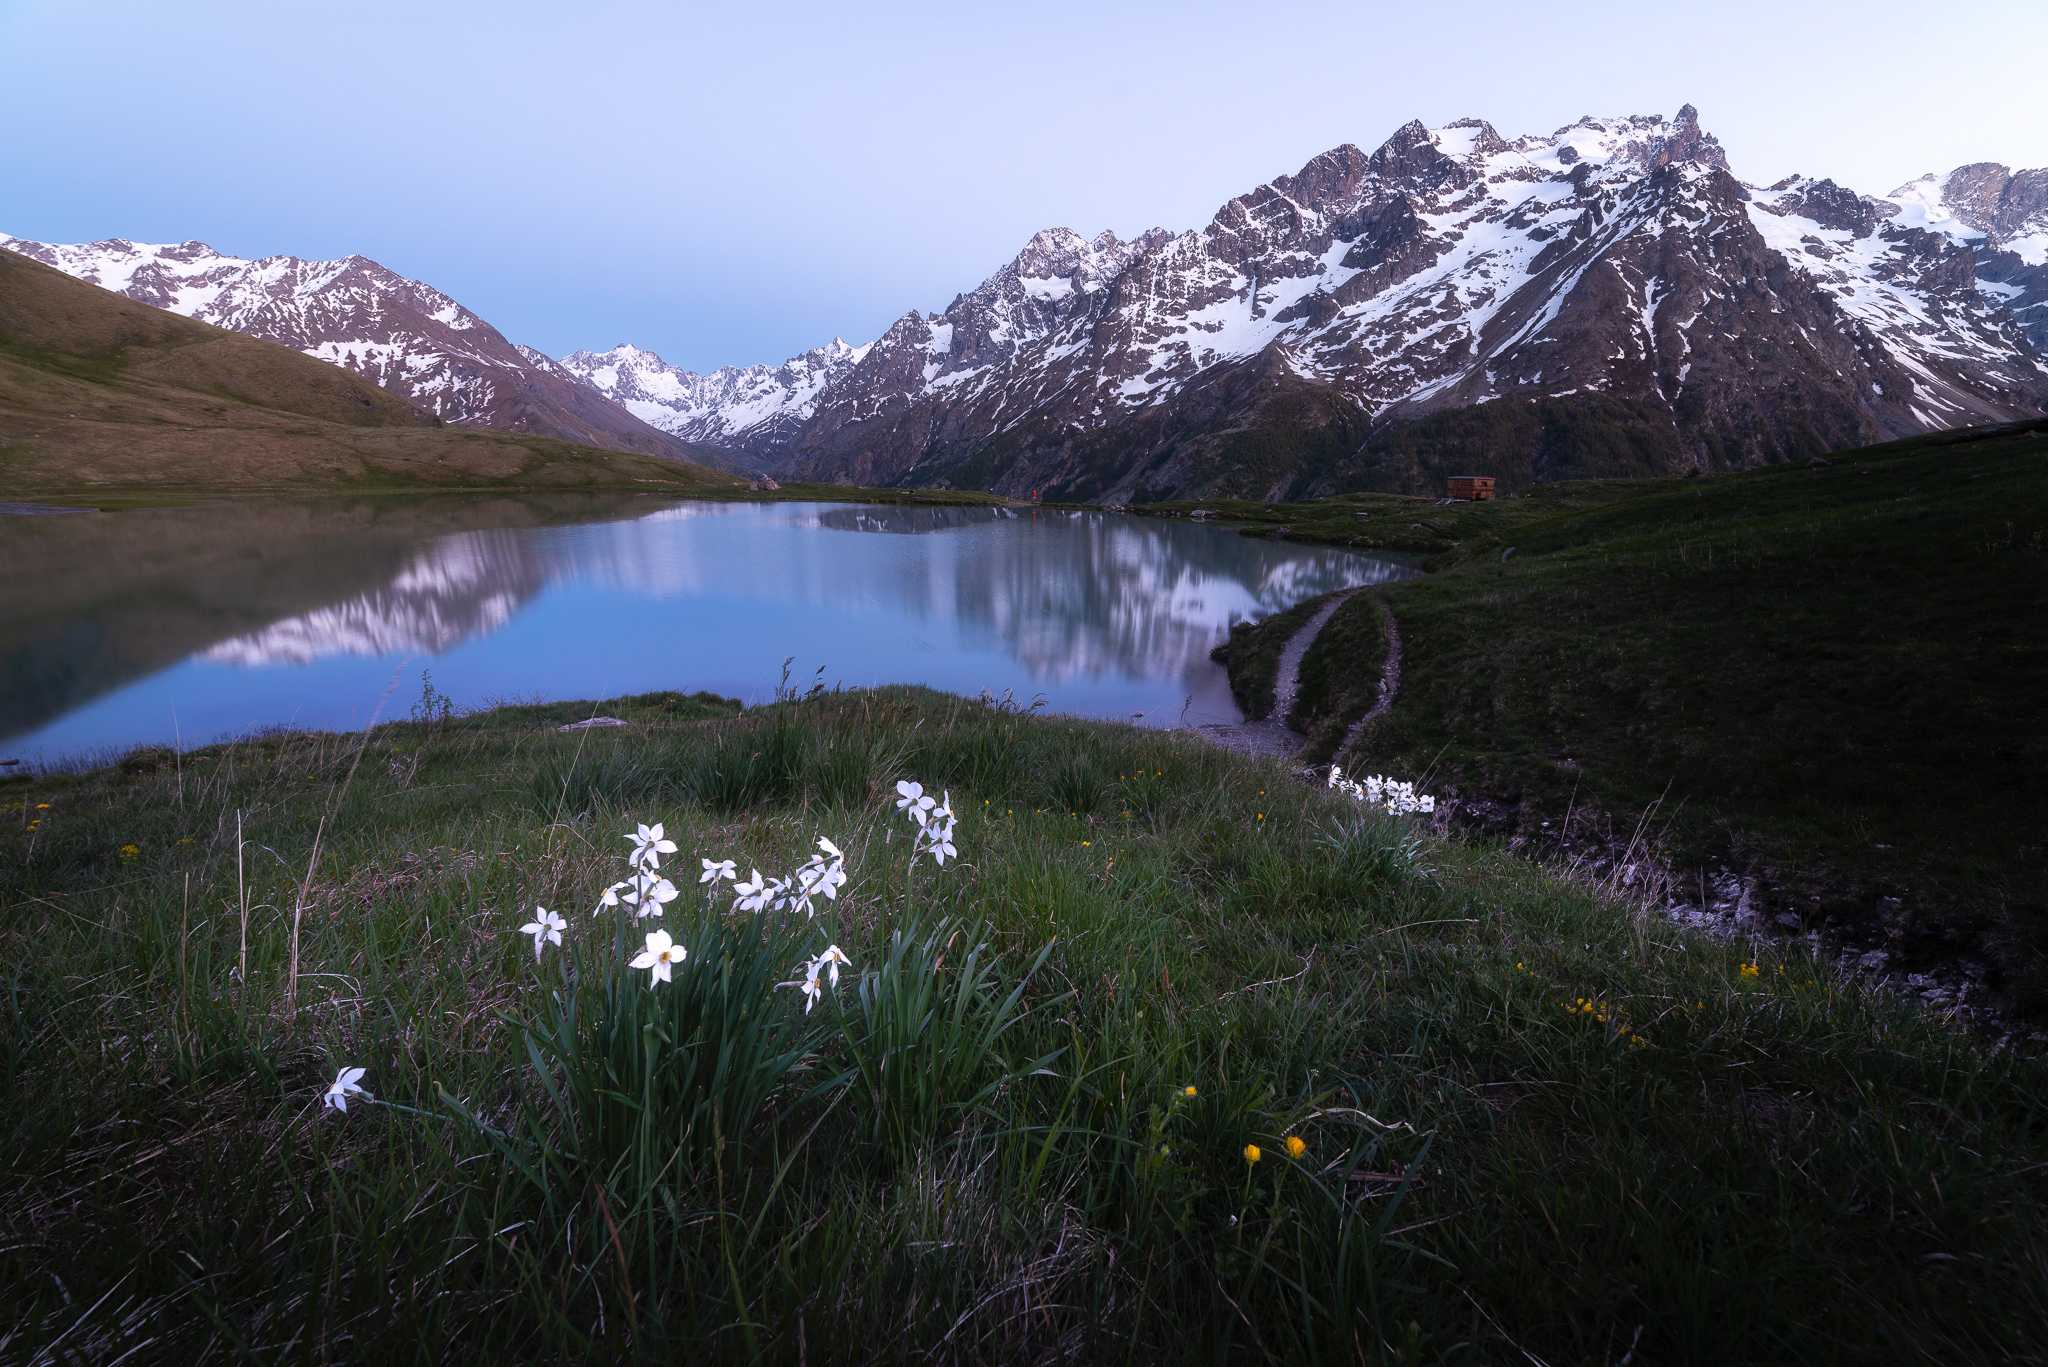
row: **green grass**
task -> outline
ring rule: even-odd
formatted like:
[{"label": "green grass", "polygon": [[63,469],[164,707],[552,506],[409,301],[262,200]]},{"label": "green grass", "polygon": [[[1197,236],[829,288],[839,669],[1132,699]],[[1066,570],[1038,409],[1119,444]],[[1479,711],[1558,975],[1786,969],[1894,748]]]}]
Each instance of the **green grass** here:
[{"label": "green grass", "polygon": [[[889,689],[750,709],[669,694],[390,724],[364,737],[287,733],[0,785],[0,958],[1,1328],[9,1361],[827,1360],[1428,1362],[1691,1363],[2039,1362],[2048,1287],[2048,1077],[2039,1061],[1954,1033],[1785,946],[1716,942],[1643,915],[1610,887],[1393,821],[1183,735],[1009,713],[919,690]],[[639,932],[589,910],[623,872],[621,832],[659,818],[680,847],[666,923],[692,952],[665,986],[621,967]],[[825,835],[847,851],[851,880],[818,918],[732,916],[697,897],[698,855],[787,872]],[[960,861],[913,868],[891,783],[908,775],[953,794]],[[705,807],[687,785],[723,755],[768,766],[758,802]],[[610,765],[667,776],[623,803],[595,784],[548,804],[540,775]],[[813,1013],[778,982],[829,941],[855,966]],[[322,1112],[317,1097],[343,1064],[362,1066],[378,1103]],[[566,914],[569,943],[538,961],[519,927],[540,903]],[[561,734],[561,720],[597,712],[632,726]]]},{"label": "green grass", "polygon": [[[1392,709],[1369,728],[1345,766],[1422,774],[1497,834],[1545,844],[1583,852],[1624,849],[1647,810],[1654,857],[1678,882],[1673,895],[1698,902],[1701,881],[1729,868],[1752,881],[1762,909],[1852,933],[1908,969],[1968,957],[1985,963],[2007,1010],[2033,1015],[2048,1008],[2048,851],[2039,832],[2048,801],[2048,552],[2048,437],[2039,432],[1945,434],[1840,454],[1828,468],[1774,467],[1737,475],[1539,486],[1525,497],[1429,508],[1369,497],[1290,506],[1218,505],[1254,533],[1285,520],[1290,539],[1389,544],[1427,552],[1431,578],[1385,589],[1405,642],[1404,677]],[[1334,652],[1347,679],[1375,678],[1382,644],[1371,631]]]},{"label": "green grass", "polygon": [[1521,494],[1478,503],[1445,503],[1435,499],[1380,493],[1360,493],[1296,503],[1266,503],[1229,499],[1188,500],[1131,506],[1131,512],[1152,516],[1181,516],[1198,509],[1208,510],[1249,536],[1275,536],[1294,542],[1423,554],[1422,564],[1430,569],[1465,548],[1501,547],[1495,538],[1505,530],[1539,520],[1668,493],[1675,487],[1671,479],[1574,480],[1537,485]]},{"label": "green grass", "polygon": [[1358,591],[1333,614],[1307,650],[1301,663],[1296,698],[1288,723],[1307,738],[1304,754],[1319,762],[1330,758],[1349,729],[1378,699],[1381,676],[1387,652],[1387,613],[1383,602],[1372,589]]},{"label": "green grass", "polygon": [[1210,653],[1212,658],[1225,666],[1235,698],[1249,720],[1266,719],[1275,705],[1280,658],[1289,640],[1308,623],[1333,595],[1323,595],[1262,619],[1233,622],[1229,638]]},{"label": "green grass", "polygon": [[[1329,760],[1350,727],[1376,702],[1387,643],[1385,607],[1369,588],[1355,592],[1324,624],[1302,657],[1294,702],[1286,722],[1303,736],[1302,756],[1319,762]],[[1212,651],[1212,657],[1226,667],[1236,701],[1250,719],[1270,717],[1275,704],[1280,658],[1287,644],[1335,594],[1314,599],[1264,619],[1234,623],[1229,639]]]}]

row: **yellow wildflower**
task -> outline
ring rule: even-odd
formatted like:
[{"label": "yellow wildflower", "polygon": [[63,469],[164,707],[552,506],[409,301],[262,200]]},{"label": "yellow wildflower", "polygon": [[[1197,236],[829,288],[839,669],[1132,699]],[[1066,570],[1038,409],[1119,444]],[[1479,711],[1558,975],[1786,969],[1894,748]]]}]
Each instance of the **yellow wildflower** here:
[{"label": "yellow wildflower", "polygon": [[121,846],[119,853],[120,858],[125,862],[135,859],[139,854],[139,848],[132,844]]},{"label": "yellow wildflower", "polygon": [[1246,1146],[1242,1153],[1249,1164],[1256,1164],[1261,1158],[1261,1151],[1256,1144]]},{"label": "yellow wildflower", "polygon": [[1292,1159],[1300,1159],[1304,1154],[1306,1147],[1305,1141],[1297,1136],[1289,1136],[1284,1143],[1288,1156]]},{"label": "yellow wildflower", "polygon": [[1190,1085],[1184,1088],[1184,1095],[1188,1097],[1194,1097],[1198,1094],[1195,1086]]}]

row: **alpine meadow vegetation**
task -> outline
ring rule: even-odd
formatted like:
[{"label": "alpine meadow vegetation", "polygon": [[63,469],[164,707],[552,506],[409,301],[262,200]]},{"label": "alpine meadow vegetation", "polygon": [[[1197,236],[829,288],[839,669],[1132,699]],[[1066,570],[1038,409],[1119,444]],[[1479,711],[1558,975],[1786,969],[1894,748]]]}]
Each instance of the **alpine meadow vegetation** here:
[{"label": "alpine meadow vegetation", "polygon": [[[2040,1362],[2048,1308],[2048,1076],[2040,1062],[1866,987],[1798,940],[1720,940],[1655,917],[1625,887],[1453,834],[1413,776],[1304,783],[1280,764],[1226,754],[1197,738],[895,687],[738,704],[673,694],[440,715],[348,735],[280,731],[7,781],[0,905],[4,965],[0,1361],[478,1361],[1670,1363]],[[600,710],[626,727],[561,732]]]}]

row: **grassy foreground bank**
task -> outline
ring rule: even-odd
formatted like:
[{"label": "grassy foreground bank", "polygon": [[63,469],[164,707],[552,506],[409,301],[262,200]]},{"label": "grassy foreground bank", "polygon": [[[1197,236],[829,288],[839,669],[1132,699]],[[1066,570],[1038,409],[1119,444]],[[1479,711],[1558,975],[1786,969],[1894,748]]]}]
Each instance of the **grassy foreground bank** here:
[{"label": "grassy foreground bank", "polygon": [[[915,689],[886,689],[754,709],[683,695],[513,708],[344,736],[280,733],[184,755],[145,750],[104,771],[3,784],[0,1312],[8,1361],[669,1360],[1499,1362],[2038,1362],[2048,1301],[2048,1074],[1774,947],[1716,943],[1642,916],[1614,891],[1388,818],[1182,735],[1009,713]],[[647,927],[593,906],[625,874],[626,832],[658,819],[679,847],[664,866],[681,889],[660,921],[690,953],[665,984],[627,966]],[[818,913],[739,913],[695,882],[701,857],[784,874],[824,836],[845,852],[849,882]],[[959,859],[916,864],[894,781],[951,791]],[[852,965],[812,1012],[786,981],[831,943]],[[346,1114],[318,1104],[344,1065],[367,1069]],[[537,904],[564,915],[564,944],[532,949]],[[632,725],[563,735],[555,726],[597,711]]]},{"label": "grassy foreground bank", "polygon": [[[1680,877],[1674,897],[1698,903],[1718,877],[1741,876],[1767,911],[1850,932],[1906,968],[1963,958],[1981,963],[2008,1010],[2048,1014],[2048,848],[2040,835],[2048,778],[2048,422],[2027,431],[1943,434],[1838,454],[1828,466],[1771,468],[1710,478],[1558,486],[1494,503],[1390,510],[1378,498],[1356,519],[1337,500],[1293,517],[1294,535],[1331,540],[1366,527],[1431,550],[1432,577],[1383,589],[1403,637],[1402,680],[1391,709],[1367,727],[1345,765],[1419,775],[1456,798],[1466,819],[1553,849],[1619,849],[1648,809],[1658,854]],[[1377,677],[1384,633],[1359,631],[1333,674],[1359,682]],[[1251,654],[1278,652],[1263,630],[1245,633]],[[1313,758],[1328,758],[1333,736],[1323,732]]]}]

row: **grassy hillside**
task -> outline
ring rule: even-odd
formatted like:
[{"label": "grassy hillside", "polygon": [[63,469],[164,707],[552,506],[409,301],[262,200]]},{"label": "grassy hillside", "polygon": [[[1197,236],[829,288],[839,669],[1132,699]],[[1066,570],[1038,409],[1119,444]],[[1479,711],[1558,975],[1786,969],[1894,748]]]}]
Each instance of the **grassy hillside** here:
[{"label": "grassy hillside", "polygon": [[15,254],[0,252],[0,491],[15,494],[188,490],[642,486],[682,489],[731,485],[734,477],[683,462],[485,430],[445,428],[401,398],[341,369],[286,348],[144,306]]},{"label": "grassy hillside", "polygon": [[[102,772],[0,783],[0,934],[9,967],[0,1030],[0,1312],[20,1360],[615,1361],[619,1359],[1495,1363],[2039,1362],[2048,1295],[2048,1077],[2040,1061],[1964,1037],[1793,952],[1710,940],[1640,914],[1613,891],[1387,818],[1181,735],[1011,714],[913,689],[755,708],[669,694],[389,725],[366,737],[278,733],[183,755],[145,750]],[[689,952],[665,984],[628,965],[647,928],[594,906],[625,870],[623,832],[652,819],[677,843],[664,925]],[[817,914],[733,912],[730,882],[703,896],[699,857],[778,874],[815,852],[821,835],[845,851],[848,880]],[[909,776],[952,793],[958,860],[915,860],[892,781]],[[807,1011],[800,965],[831,943],[852,962]],[[342,1067],[365,1069],[345,1114],[319,1104]],[[533,949],[536,904],[564,913],[563,944]],[[628,728],[563,734],[553,727],[600,710]]]},{"label": "grassy hillside", "polygon": [[[1555,844],[1572,812],[1571,846],[1626,842],[1637,818],[1655,803],[1658,851],[1693,884],[1725,860],[1759,880],[1754,895],[1773,913],[1861,929],[1906,963],[1957,952],[1988,960],[2009,1000],[2037,1011],[2048,1005],[2048,872],[2039,825],[2048,804],[2048,435],[2041,424],[2004,435],[1950,434],[1844,453],[1831,463],[1708,478],[1552,486],[1488,504],[1426,507],[1369,499],[1237,511],[1289,524],[1294,539],[1377,541],[1432,551],[1433,578],[1387,589],[1406,646],[1401,694],[1346,763],[1431,773],[1501,832]],[[1369,677],[1377,662],[1359,656],[1347,668]]]},{"label": "grassy hillside", "polygon": [[[1564,480],[1659,477],[1677,473],[1692,462],[1682,456],[1670,411],[1662,405],[1589,393],[1562,397],[1502,400],[1449,410],[1377,433],[1330,483],[1341,489],[1419,493],[1440,491],[1450,475],[1481,475],[1494,477],[1501,494],[1525,492],[1541,483]],[[1789,449],[1774,452],[1779,458],[1801,460],[1829,449],[1801,422]]]}]

